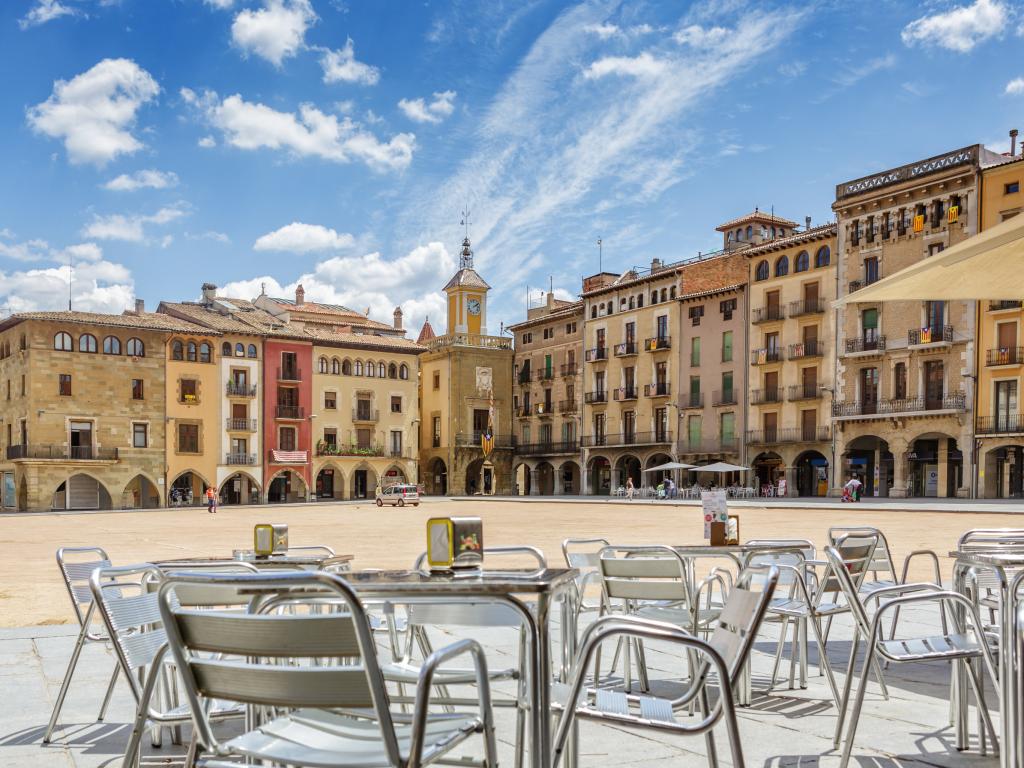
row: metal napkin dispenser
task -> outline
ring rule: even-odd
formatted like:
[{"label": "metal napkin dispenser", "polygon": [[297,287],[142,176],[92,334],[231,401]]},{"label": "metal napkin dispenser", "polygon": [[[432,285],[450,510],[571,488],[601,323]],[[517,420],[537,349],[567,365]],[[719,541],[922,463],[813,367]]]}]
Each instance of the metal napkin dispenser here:
[{"label": "metal napkin dispenser", "polygon": [[452,518],[430,518],[427,522],[427,561],[430,568],[440,570],[474,568],[482,568],[483,552],[482,520],[477,517],[454,517]]},{"label": "metal napkin dispenser", "polygon": [[282,555],[287,553],[288,547],[288,524],[269,524],[265,523],[254,525],[254,552],[258,556]]}]

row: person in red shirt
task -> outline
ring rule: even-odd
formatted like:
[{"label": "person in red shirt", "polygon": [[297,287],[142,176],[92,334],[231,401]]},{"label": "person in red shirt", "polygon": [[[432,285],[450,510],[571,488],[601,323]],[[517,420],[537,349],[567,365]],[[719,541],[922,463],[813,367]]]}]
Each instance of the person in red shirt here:
[{"label": "person in red shirt", "polygon": [[216,513],[216,495],[214,489],[211,487],[209,487],[206,492],[208,508],[208,513]]}]

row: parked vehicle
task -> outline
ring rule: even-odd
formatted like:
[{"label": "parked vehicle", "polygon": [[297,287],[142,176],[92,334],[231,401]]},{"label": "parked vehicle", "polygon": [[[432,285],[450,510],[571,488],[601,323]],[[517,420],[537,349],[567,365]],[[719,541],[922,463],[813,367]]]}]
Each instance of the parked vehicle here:
[{"label": "parked vehicle", "polygon": [[401,507],[408,503],[418,507],[420,500],[420,494],[416,485],[406,484],[396,484],[387,487],[376,494],[376,503],[378,507],[382,507],[385,503]]}]

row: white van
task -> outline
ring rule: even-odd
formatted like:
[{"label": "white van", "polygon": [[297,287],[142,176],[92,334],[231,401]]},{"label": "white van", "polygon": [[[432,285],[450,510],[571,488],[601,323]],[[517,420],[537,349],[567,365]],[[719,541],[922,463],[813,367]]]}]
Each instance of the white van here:
[{"label": "white van", "polygon": [[376,494],[376,503],[378,507],[382,507],[386,503],[401,507],[408,503],[414,506],[418,506],[420,498],[417,486],[410,484],[395,484],[385,488]]}]

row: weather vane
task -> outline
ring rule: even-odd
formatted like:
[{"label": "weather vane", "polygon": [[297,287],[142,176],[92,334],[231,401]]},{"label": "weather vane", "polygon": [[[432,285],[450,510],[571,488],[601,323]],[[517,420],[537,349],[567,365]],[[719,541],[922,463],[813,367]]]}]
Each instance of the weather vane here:
[{"label": "weather vane", "polygon": [[465,236],[468,240],[469,234],[469,228],[471,224],[470,217],[470,212],[468,204],[465,209],[461,212],[462,218],[460,222],[465,228]]}]

